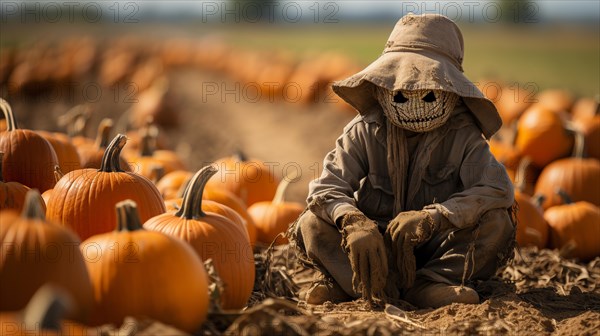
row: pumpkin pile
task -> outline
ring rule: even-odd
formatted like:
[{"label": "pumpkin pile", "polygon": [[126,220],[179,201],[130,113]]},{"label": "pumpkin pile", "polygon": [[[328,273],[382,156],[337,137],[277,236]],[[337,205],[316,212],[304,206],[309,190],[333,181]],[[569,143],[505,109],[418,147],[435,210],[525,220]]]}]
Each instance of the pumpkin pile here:
[{"label": "pumpkin pile", "polygon": [[[260,227],[260,245],[268,245],[275,236],[285,230],[303,208],[300,204],[282,201],[289,179],[279,184],[279,179],[259,159],[248,159],[241,155],[225,158],[194,173],[186,170],[184,162],[175,152],[164,149],[155,124],[146,122],[145,127],[127,136],[120,133],[112,137],[113,123],[110,119],[100,120],[97,139],[86,138],[80,131],[85,125],[73,126],[74,121],[86,123],[90,121],[81,108],[68,111],[67,133],[17,129],[15,116],[8,102],[1,100],[0,104],[8,127],[0,135],[0,240],[3,250],[0,266],[0,310],[12,312],[8,315],[17,320],[30,310],[27,302],[64,302],[66,308],[61,313],[69,322],[54,321],[47,328],[65,331],[65,326],[93,334],[97,330],[85,328],[109,323],[119,325],[129,316],[151,318],[191,334],[201,327],[210,309],[242,309],[247,305],[254,287],[255,275],[254,252]],[[276,209],[273,216],[258,216],[248,206],[262,207],[263,202]],[[67,298],[38,300],[36,292],[60,292]],[[215,178],[220,169],[238,172],[234,179],[221,181]],[[205,260],[212,265],[210,279],[205,266]],[[137,142],[124,152],[129,138]],[[216,276],[219,282],[219,287],[210,285]],[[45,168],[36,172],[27,167]],[[161,171],[151,179],[152,171]],[[52,290],[44,289],[47,284],[52,285]],[[41,155],[22,155],[35,152]]]},{"label": "pumpkin pile", "polygon": [[488,96],[496,105],[504,123],[503,128],[489,142],[492,153],[506,168],[515,185],[515,198],[519,206],[517,233],[517,241],[523,246],[534,245],[540,248],[560,248],[566,256],[589,260],[600,255],[600,159],[598,153],[600,125],[600,106],[598,100],[586,97],[575,100],[571,94],[564,90],[545,90],[536,95],[524,93],[515,94],[513,89],[506,86]]}]

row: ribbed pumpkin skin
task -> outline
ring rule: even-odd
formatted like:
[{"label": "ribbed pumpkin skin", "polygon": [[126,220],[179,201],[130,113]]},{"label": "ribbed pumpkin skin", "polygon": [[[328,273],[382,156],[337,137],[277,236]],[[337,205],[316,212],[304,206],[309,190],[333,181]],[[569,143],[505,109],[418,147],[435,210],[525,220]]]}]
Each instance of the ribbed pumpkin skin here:
[{"label": "ribbed pumpkin skin", "polygon": [[126,316],[147,316],[188,332],[195,332],[205,320],[208,310],[208,279],[202,263],[191,248],[181,241],[160,233],[146,230],[135,231],[115,231],[91,237],[80,245],[85,257],[94,289],[95,307],[95,324],[112,323],[120,326]]},{"label": "ribbed pumpkin skin", "polygon": [[550,226],[550,246],[553,248],[561,248],[567,245],[572,241],[576,242],[571,256],[579,258],[583,260],[590,260],[600,255],[600,208],[588,202],[582,201],[574,203],[561,205],[552,207],[545,211],[544,216]]},{"label": "ribbed pumpkin skin", "polygon": [[204,260],[212,259],[216,270],[218,274],[224,282],[225,288],[221,302],[223,309],[239,309],[245,306],[252,292],[255,275],[255,269],[253,251],[248,240],[247,235],[240,226],[223,216],[210,213],[198,220],[190,220],[175,216],[171,212],[152,218],[144,224],[144,228],[179,238],[188,242],[200,257]]},{"label": "ribbed pumpkin skin", "polygon": [[257,229],[253,219],[249,214],[246,206],[241,199],[232,193],[225,190],[206,187],[201,197],[205,200],[210,200],[224,205],[232,209],[240,215],[245,220],[245,224],[250,240],[251,245],[255,246],[257,238]]},{"label": "ribbed pumpkin skin", "polygon": [[54,175],[54,166],[58,165],[58,160],[55,152],[49,142],[39,135],[32,131],[17,129],[12,131],[8,131],[0,133],[0,152],[4,152],[3,168],[3,172],[5,180],[10,181],[19,182],[31,188],[35,188],[42,192],[52,188],[55,182]]},{"label": "ribbed pumpkin skin", "polygon": [[587,201],[600,207],[600,161],[593,159],[567,158],[553,162],[544,169],[540,175],[536,183],[535,194],[540,194],[545,196],[545,200],[543,204],[544,209],[548,209],[552,206],[557,205],[562,203],[562,198],[556,193],[557,187],[564,191],[571,197],[573,201]]},{"label": "ribbed pumpkin skin", "polygon": [[[267,244],[271,244],[280,233],[286,232],[290,224],[298,218],[304,209],[300,204],[290,202],[280,203],[278,204],[270,202],[258,202],[249,207],[248,211],[250,215],[254,220],[257,230],[257,241]],[[276,245],[286,244],[288,241],[286,237],[281,237],[276,240]]]},{"label": "ribbed pumpkin skin", "polygon": [[70,141],[67,135],[59,133],[53,133],[45,131],[35,131],[40,135],[48,141],[56,152],[57,158],[62,172],[65,173],[81,168],[81,164],[79,156],[77,149]]},{"label": "ribbed pumpkin skin", "polygon": [[158,191],[151,181],[139,175],[128,172],[102,172],[95,169],[81,169],[66,174],[56,185],[48,203],[47,218],[58,223],[65,225],[73,230],[84,240],[94,235],[111,231],[116,227],[116,215],[114,209],[118,202],[128,199],[135,201],[138,205],[139,214],[142,221],[165,212],[164,203]]},{"label": "ribbed pumpkin skin", "polygon": [[534,204],[530,197],[516,190],[515,195],[515,199],[518,204],[519,208],[517,215],[518,223],[516,233],[516,239],[520,246],[536,246],[540,249],[545,248],[548,242],[549,228],[548,224],[544,218],[542,209]]},{"label": "ribbed pumpkin skin", "polygon": [[62,226],[41,220],[24,218],[11,211],[4,210],[0,214],[0,241],[3,249],[0,258],[0,310],[16,310],[24,308],[32,296],[42,285],[49,282],[61,287],[72,295],[77,307],[78,314],[72,317],[82,321],[87,320],[92,304],[92,289],[84,259],[77,247],[80,241],[74,233]]},{"label": "ribbed pumpkin skin", "polygon": [[165,174],[167,174],[179,170],[185,170],[185,165],[174,152],[166,150],[155,150],[152,156],[141,156],[128,158],[129,163],[131,170],[139,174],[148,178],[152,177],[152,169],[156,166],[163,167]]}]

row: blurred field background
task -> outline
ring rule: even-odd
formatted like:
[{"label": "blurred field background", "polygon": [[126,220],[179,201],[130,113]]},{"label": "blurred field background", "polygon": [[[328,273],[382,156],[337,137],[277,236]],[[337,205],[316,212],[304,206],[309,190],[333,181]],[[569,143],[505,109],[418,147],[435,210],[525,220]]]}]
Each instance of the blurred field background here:
[{"label": "blurred field background", "polygon": [[[396,21],[410,10],[416,13],[441,13],[457,20],[465,39],[465,73],[473,81],[505,88],[510,94],[523,93],[516,100],[535,100],[535,95],[547,89],[564,89],[573,97],[598,97],[600,90],[600,4],[592,1],[481,1],[477,2],[431,1],[420,2],[402,1],[283,1],[210,1],[74,2],[72,13],[60,2],[15,1],[1,3],[0,55],[14,51],[49,50],[65,41],[87,38],[94,43],[97,64],[91,68],[91,73],[71,80],[75,86],[73,95],[58,94],[58,98],[12,90],[10,77],[0,85],[0,94],[12,103],[23,126],[64,131],[57,123],[58,117],[77,104],[86,103],[96,106],[86,136],[94,137],[96,126],[104,116],[122,121],[125,111],[140,104],[141,88],[132,76],[150,58],[162,59],[159,74],[164,74],[170,82],[170,99],[177,113],[178,127],[166,127],[161,131],[169,140],[169,147],[178,150],[191,170],[241,149],[258,158],[268,161],[299,164],[304,172],[303,179],[291,187],[291,198],[301,201],[305,198],[308,181],[317,175],[322,159],[355,111],[341,105],[327,88],[313,99],[304,97],[298,102],[265,99],[265,93],[258,103],[244,92],[232,94],[237,85],[244,91],[249,83],[283,80],[268,73],[277,71],[275,60],[289,63],[293,72],[302,74],[304,64],[313,71],[314,83],[323,86],[358,71],[378,57]],[[135,56],[133,62],[125,66],[120,83],[101,83],[103,97],[90,100],[83,91],[87,84],[101,82],[94,73],[118,54],[119,48]],[[59,68],[60,55],[51,52],[34,54],[29,62],[55,57],[44,66]],[[207,84],[218,87],[216,94],[206,95]],[[262,20],[257,20],[255,8],[262,8]],[[308,64],[311,59],[324,61],[317,65]],[[197,64],[202,57],[214,59]],[[219,48],[227,50],[219,55]]]}]

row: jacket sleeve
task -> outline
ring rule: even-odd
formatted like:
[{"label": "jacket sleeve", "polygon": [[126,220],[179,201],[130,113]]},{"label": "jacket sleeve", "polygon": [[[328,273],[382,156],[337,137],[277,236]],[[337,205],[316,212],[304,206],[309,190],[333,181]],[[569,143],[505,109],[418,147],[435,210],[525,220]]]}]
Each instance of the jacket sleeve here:
[{"label": "jacket sleeve", "polygon": [[358,211],[354,194],[359,188],[361,180],[365,177],[368,170],[368,164],[365,140],[366,125],[363,121],[355,119],[345,129],[343,134],[337,139],[335,148],[327,154],[324,160],[322,173],[320,177],[312,181],[309,185],[309,195],[307,200],[310,210],[318,217],[334,225],[341,216],[349,211]]},{"label": "jacket sleeve", "polygon": [[424,208],[435,208],[456,227],[463,228],[475,225],[480,217],[486,212],[493,209],[510,208],[514,201],[514,187],[506,172],[504,166],[497,162],[491,153],[488,144],[480,134],[472,134],[468,138],[465,154],[460,169],[460,178],[464,187],[463,191],[453,194],[444,203],[428,205]]}]

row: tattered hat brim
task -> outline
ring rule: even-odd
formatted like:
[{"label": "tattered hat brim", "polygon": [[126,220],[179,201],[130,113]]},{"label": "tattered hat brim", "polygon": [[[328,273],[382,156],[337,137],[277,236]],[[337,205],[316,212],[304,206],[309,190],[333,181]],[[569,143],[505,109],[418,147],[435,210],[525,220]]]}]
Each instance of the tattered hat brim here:
[{"label": "tattered hat brim", "polygon": [[373,106],[378,104],[374,94],[374,86],[382,87],[391,91],[424,89],[431,90],[441,90],[453,92],[459,95],[476,118],[484,136],[489,139],[502,125],[501,119],[493,103],[485,97],[479,89],[468,79],[464,75],[452,61],[432,50],[409,48],[403,50],[397,50],[383,54],[376,60],[358,73],[346,79],[333,83],[333,91],[362,114],[374,112]]}]

